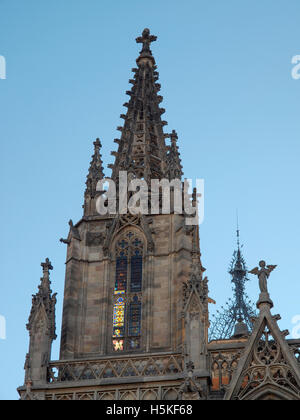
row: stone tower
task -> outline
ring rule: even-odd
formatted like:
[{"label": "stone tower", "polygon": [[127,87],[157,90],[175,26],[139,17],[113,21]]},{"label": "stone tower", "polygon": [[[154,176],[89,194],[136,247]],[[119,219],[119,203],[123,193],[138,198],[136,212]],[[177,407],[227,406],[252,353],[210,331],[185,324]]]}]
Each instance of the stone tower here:
[{"label": "stone tower", "polygon": [[[184,214],[177,214],[173,211],[174,189],[170,188],[171,210],[169,214],[162,214],[163,190],[158,191],[159,211],[153,214],[149,206],[148,214],[132,214],[120,204],[121,198],[117,195],[117,214],[99,215],[96,204],[101,193],[97,189],[97,183],[104,178],[101,154],[101,144],[98,138],[94,144],[94,152],[87,177],[82,219],[74,225],[71,220],[69,235],[60,241],[67,245],[66,271],[61,338],[60,361],[49,367],[47,381],[53,387],[59,383],[64,395],[76,383],[78,398],[92,392],[96,393],[98,398],[176,399],[190,394],[195,398],[201,398],[207,390],[209,376],[207,351],[208,329],[208,300],[207,278],[203,279],[204,269],[201,264],[198,225],[186,226]],[[163,128],[167,123],[161,117],[165,110],[159,106],[163,99],[159,94],[158,71],[149,45],[157,39],[146,28],[136,42],[142,44],[142,49],[133,70],[132,89],[128,91],[129,101],[123,105],[127,108],[126,114],[121,114],[125,124],[117,129],[121,132],[120,139],[115,139],[119,149],[111,154],[115,157],[114,165],[108,165],[112,170],[111,178],[119,188],[122,181],[120,174],[127,174],[126,188],[130,180],[141,180],[151,185],[151,179],[171,181],[177,179],[181,185],[182,167],[177,144],[178,136],[174,129],[170,134],[165,134]],[[190,198],[191,204],[196,205],[196,191]],[[31,390],[37,383],[31,377]],[[126,199],[133,197],[129,190]],[[99,387],[99,377],[103,383]]]},{"label": "stone tower", "polygon": [[[261,264],[249,273],[258,274],[262,293],[258,303],[259,315],[253,319],[253,331],[242,335],[242,320],[237,325],[239,333],[227,338],[208,341],[209,316],[208,311],[208,284],[201,261],[198,225],[186,223],[190,208],[184,207],[184,214],[177,211],[178,197],[175,186],[182,185],[182,168],[175,130],[165,135],[163,128],[167,123],[160,118],[164,111],[159,105],[163,99],[159,94],[158,71],[149,45],[157,39],[146,28],[136,40],[142,47],[128,94],[130,100],[123,105],[127,108],[123,127],[118,127],[120,138],[115,139],[119,149],[111,154],[115,157],[111,178],[117,194],[110,208],[109,191],[101,191],[99,185],[104,179],[100,139],[94,141],[94,151],[87,178],[82,218],[75,224],[70,220],[68,237],[60,241],[67,246],[66,269],[60,355],[59,361],[51,361],[51,346],[55,337],[55,311],[56,297],[50,289],[51,261],[42,262],[43,274],[38,293],[33,296],[31,313],[27,327],[30,335],[30,343],[25,365],[25,382],[18,390],[21,400],[139,400],[300,399],[300,340],[286,340],[287,331],[280,331],[276,321],[281,317],[270,314],[273,304],[265,291],[269,274],[274,267]],[[149,189],[153,179],[159,182],[172,184],[168,194],[162,187],[155,191],[157,206],[149,202]],[[232,274],[237,284],[243,284],[245,270],[239,253]],[[197,190],[190,197],[184,190],[178,196],[197,210]],[[132,199],[138,208],[144,203],[143,211],[132,211]],[[170,197],[170,211],[165,211],[165,197]],[[103,214],[99,209],[99,201],[110,210]],[[137,185],[140,193],[138,201],[131,185]]]}]

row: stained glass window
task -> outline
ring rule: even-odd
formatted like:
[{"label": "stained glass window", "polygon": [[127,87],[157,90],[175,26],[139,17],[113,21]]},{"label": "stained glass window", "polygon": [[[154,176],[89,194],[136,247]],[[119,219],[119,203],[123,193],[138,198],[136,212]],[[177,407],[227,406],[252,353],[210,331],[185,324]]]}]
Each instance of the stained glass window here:
[{"label": "stained glass window", "polygon": [[128,262],[127,257],[122,256],[122,257],[117,258],[116,267],[116,275],[115,290],[115,294],[121,294],[126,292],[127,280],[127,270]]},{"label": "stained glass window", "polygon": [[140,292],[142,288],[142,263],[143,261],[142,256],[138,255],[137,256],[133,256],[131,259],[131,276],[130,291],[133,292]]},{"label": "stained glass window", "polygon": [[131,231],[127,231],[119,240],[116,247],[116,273],[114,290],[113,317],[113,336],[112,343],[114,351],[135,350],[139,349],[141,345],[142,290],[143,262],[143,243],[137,235]]},{"label": "stained glass window", "polygon": [[139,336],[141,332],[141,303],[139,302],[137,303],[132,303],[130,304],[129,315],[129,336]]},{"label": "stained glass window", "polygon": [[124,340],[113,340],[113,345],[114,351],[123,351],[124,349]]},{"label": "stained glass window", "polygon": [[129,341],[129,348],[132,350],[136,350],[140,348],[140,338],[130,338]]},{"label": "stained glass window", "polygon": [[113,327],[114,325],[113,337],[123,337],[125,332],[125,302],[124,297],[118,297],[115,302],[113,316]]}]

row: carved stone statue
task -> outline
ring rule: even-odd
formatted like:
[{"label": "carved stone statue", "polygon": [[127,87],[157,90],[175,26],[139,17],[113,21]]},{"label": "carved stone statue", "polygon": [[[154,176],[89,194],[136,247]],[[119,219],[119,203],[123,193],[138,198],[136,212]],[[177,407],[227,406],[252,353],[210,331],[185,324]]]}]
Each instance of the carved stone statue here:
[{"label": "carved stone statue", "polygon": [[194,363],[190,361],[186,365],[187,376],[184,381],[181,385],[179,391],[179,399],[182,400],[199,400],[203,399],[204,393],[203,395],[203,390],[200,384],[196,380],[194,376]]},{"label": "carved stone statue", "polygon": [[258,276],[259,280],[259,285],[261,293],[268,293],[268,289],[267,278],[268,280],[270,273],[278,266],[276,265],[267,265],[266,267],[266,262],[264,261],[260,261],[259,264],[260,269],[257,267],[248,272],[250,273]]}]

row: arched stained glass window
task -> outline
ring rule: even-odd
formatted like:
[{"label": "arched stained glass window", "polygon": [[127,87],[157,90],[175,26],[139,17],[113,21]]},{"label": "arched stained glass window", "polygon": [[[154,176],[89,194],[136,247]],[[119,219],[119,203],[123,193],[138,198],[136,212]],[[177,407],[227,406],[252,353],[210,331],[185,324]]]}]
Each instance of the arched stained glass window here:
[{"label": "arched stained glass window", "polygon": [[131,231],[127,231],[117,242],[116,247],[116,265],[113,310],[113,336],[112,338],[113,350],[117,352],[127,350],[138,350],[141,346],[141,330],[142,308],[143,252],[143,242],[136,234]]}]

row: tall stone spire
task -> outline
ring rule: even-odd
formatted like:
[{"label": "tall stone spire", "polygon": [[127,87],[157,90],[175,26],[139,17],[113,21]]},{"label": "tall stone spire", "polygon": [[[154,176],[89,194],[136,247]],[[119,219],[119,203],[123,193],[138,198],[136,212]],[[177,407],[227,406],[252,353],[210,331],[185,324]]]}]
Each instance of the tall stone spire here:
[{"label": "tall stone spire", "polygon": [[168,154],[163,127],[168,124],[161,117],[165,110],[159,106],[163,99],[158,93],[160,89],[160,85],[158,82],[158,73],[156,70],[155,60],[150,49],[150,44],[158,38],[150,34],[149,29],[145,29],[140,37],[136,38],[136,42],[143,45],[139,56],[136,61],[138,67],[133,69],[134,78],[128,81],[132,84],[131,90],[126,92],[131,99],[123,105],[127,108],[127,113],[119,116],[125,120],[123,127],[117,127],[121,134],[121,138],[114,141],[119,145],[117,152],[112,152],[116,162],[108,167],[112,169],[112,179],[117,180],[120,171],[126,171],[130,173],[135,177],[145,179],[149,184],[151,179],[160,179],[168,176]]},{"label": "tall stone spire", "polygon": [[103,165],[102,158],[100,151],[102,146],[98,137],[94,143],[94,153],[92,156],[92,160],[90,164],[89,171],[87,177],[85,195],[85,201],[84,210],[85,216],[89,215],[93,215],[95,212],[95,198],[97,194],[96,188],[99,180],[104,179]]},{"label": "tall stone spire", "polygon": [[31,312],[27,326],[30,336],[30,341],[29,352],[26,357],[25,370],[25,382],[29,382],[35,384],[46,382],[47,371],[47,367],[51,357],[51,347],[52,343],[56,338],[55,315],[56,293],[52,295],[50,278],[50,272],[53,268],[48,258],[41,264],[43,271],[43,277],[41,278],[41,282],[38,293],[33,295]]},{"label": "tall stone spire", "polygon": [[232,278],[234,296],[227,301],[226,308],[222,307],[221,311],[217,311],[217,315],[213,319],[210,330],[210,339],[230,339],[234,335],[237,325],[241,330],[241,325],[243,322],[244,330],[249,332],[253,329],[252,320],[256,315],[253,303],[249,299],[245,292],[245,283],[249,280],[246,273],[248,273],[245,261],[242,254],[240,244],[240,232],[238,227],[237,230],[237,249],[234,253],[229,272]]}]

